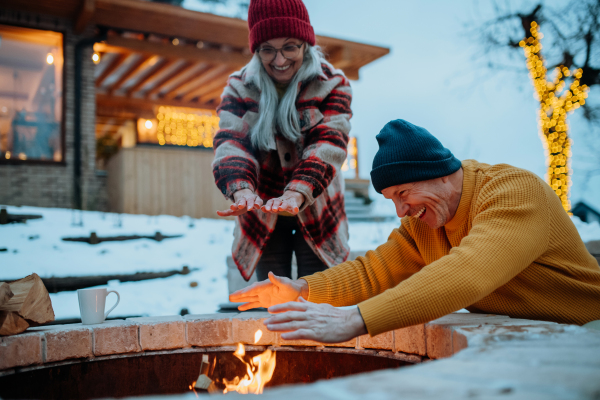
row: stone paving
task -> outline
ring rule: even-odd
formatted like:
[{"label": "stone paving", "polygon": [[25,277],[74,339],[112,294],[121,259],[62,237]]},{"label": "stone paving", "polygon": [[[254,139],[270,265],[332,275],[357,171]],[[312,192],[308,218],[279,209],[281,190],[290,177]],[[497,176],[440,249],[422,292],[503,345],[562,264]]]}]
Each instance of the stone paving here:
[{"label": "stone paving", "polygon": [[[263,396],[267,398],[306,399],[312,397],[322,399],[451,399],[455,398],[566,399],[600,399],[600,331],[549,322],[515,319],[504,316],[460,313],[451,314],[429,323],[393,331],[374,337],[363,336],[342,344],[325,346],[311,341],[285,341],[277,334],[266,331],[261,322],[269,315],[263,312],[135,318],[89,326],[78,324],[31,328],[24,334],[0,338],[0,376],[75,362],[92,362],[109,358],[184,351],[214,351],[215,347],[230,348],[236,343],[253,344],[255,331],[260,328],[264,334],[258,344],[264,348],[298,350],[311,348],[315,351],[360,353],[402,359],[416,365],[392,370],[386,370],[323,381],[308,385],[295,385],[269,389]],[[160,397],[181,398],[189,395]]]}]

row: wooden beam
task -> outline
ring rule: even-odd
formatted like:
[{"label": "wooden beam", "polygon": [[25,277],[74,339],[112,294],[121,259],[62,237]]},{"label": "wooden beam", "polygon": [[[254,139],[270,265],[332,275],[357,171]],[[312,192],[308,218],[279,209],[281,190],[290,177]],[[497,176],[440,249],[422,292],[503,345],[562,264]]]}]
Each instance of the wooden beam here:
[{"label": "wooden beam", "polygon": [[220,74],[221,75],[216,76],[209,82],[199,87],[193,91],[185,95],[182,99],[184,101],[192,101],[194,98],[203,96],[203,95],[219,88],[223,90],[227,83],[227,77],[234,71],[226,70]]},{"label": "wooden beam", "polygon": [[351,66],[352,64],[352,60],[350,50],[348,47],[335,47],[329,54],[328,60],[334,67],[342,70]]},{"label": "wooden beam", "polygon": [[149,119],[155,117],[154,113],[152,109],[134,110],[127,110],[115,108],[110,105],[106,106],[102,104],[97,104],[96,108],[96,112],[97,116],[110,117],[127,119],[131,120],[146,116],[147,115]]},{"label": "wooden beam", "polygon": [[129,57],[130,53],[122,53],[116,55],[112,61],[105,69],[100,76],[96,79],[95,86],[97,87],[101,87],[104,81],[124,62],[127,57]]},{"label": "wooden beam", "polygon": [[149,33],[155,33],[171,37],[179,37],[221,44],[227,44],[240,48],[248,47],[248,31],[247,22],[239,19],[223,17],[217,15],[192,11],[173,5],[155,2],[122,0],[97,0],[96,24],[128,30]]},{"label": "wooden beam", "polygon": [[154,109],[155,106],[170,106],[177,107],[200,108],[215,109],[215,106],[210,105],[197,102],[188,102],[177,100],[158,100],[154,101],[143,98],[135,98],[120,96],[109,96],[102,94],[97,94],[96,97],[97,107],[103,111],[101,115],[107,115],[109,110],[117,110],[123,113],[129,112],[137,117],[145,117],[135,113],[140,112],[145,112],[144,115],[148,116],[148,112]]},{"label": "wooden beam", "polygon": [[22,11],[28,13],[34,12],[39,15],[51,15],[63,18],[73,19],[76,18],[77,14],[81,7],[81,0],[63,0],[59,1],[53,0],[20,0],[16,1],[6,1],[2,2],[2,9],[10,9]]},{"label": "wooden beam", "polygon": [[127,95],[130,96],[136,92],[161,73],[167,69],[174,65],[177,60],[169,60],[167,59],[162,62],[149,69],[146,73],[142,78],[138,80],[138,82],[127,90]]},{"label": "wooden beam", "polygon": [[188,101],[192,98],[187,98],[186,94],[195,90],[204,85],[208,82],[222,75],[225,71],[229,71],[229,68],[225,65],[216,65],[206,70],[199,76],[195,79],[190,81],[184,86],[177,90],[172,97],[165,96],[165,98],[175,98],[177,94],[183,94],[182,101]]},{"label": "wooden beam", "polygon": [[124,72],[122,76],[109,88],[109,93],[117,90],[131,78],[143,70],[156,64],[160,57],[156,56],[145,56],[143,55],[135,62],[130,66],[128,70]]},{"label": "wooden beam", "polygon": [[359,80],[359,70],[357,69],[348,68],[344,70],[344,73],[348,79],[353,80]]},{"label": "wooden beam", "polygon": [[85,29],[91,21],[93,17],[95,9],[95,0],[83,0],[81,10],[80,10],[75,22],[74,31],[75,34],[81,34]]},{"label": "wooden beam", "polygon": [[112,52],[116,53],[126,51],[152,55],[159,55],[166,58],[183,59],[190,61],[215,63],[217,62],[230,65],[239,69],[247,64],[251,60],[251,55],[247,55],[237,51],[231,51],[227,52],[212,48],[198,48],[192,45],[180,45],[176,46],[170,43],[158,42],[126,38],[118,36],[109,36],[104,43],[99,43],[93,47],[99,51]]},{"label": "wooden beam", "polygon": [[190,71],[191,69],[196,67],[196,63],[188,62],[184,63],[172,73],[164,78],[159,82],[150,90],[146,93],[145,97],[148,98],[154,95],[159,93],[164,87],[166,87],[174,82],[178,79],[180,79],[182,75]]},{"label": "wooden beam", "polygon": [[[102,118],[103,120],[107,120],[103,123],[97,121],[101,118],[97,118],[96,128],[97,136],[98,137],[102,137],[106,135],[111,129],[115,124],[116,118]],[[98,131],[100,131],[99,135],[98,136]]]},{"label": "wooden beam", "polygon": [[160,97],[166,99],[172,99],[177,98],[181,91],[189,90],[190,86],[195,85],[195,82],[203,76],[206,72],[206,71],[211,69],[210,65],[203,62],[198,70],[197,70],[187,78],[182,80],[178,83],[173,86],[165,93]]},{"label": "wooden beam", "polygon": [[215,104],[219,104],[221,100],[220,96],[222,95],[224,89],[224,85],[223,87],[219,87],[201,96],[198,101],[204,103],[209,103],[212,101],[216,100]]}]

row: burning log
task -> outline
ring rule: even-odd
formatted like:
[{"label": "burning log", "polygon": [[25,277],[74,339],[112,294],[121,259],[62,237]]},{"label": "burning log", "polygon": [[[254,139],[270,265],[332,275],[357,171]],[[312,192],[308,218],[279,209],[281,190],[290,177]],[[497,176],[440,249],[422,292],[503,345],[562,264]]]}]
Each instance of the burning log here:
[{"label": "burning log", "polygon": [[204,354],[202,360],[201,368],[200,370],[200,374],[197,380],[194,384],[194,388],[199,390],[203,392],[213,393],[217,391],[216,387],[212,379],[208,378],[210,365],[209,358],[208,354]]},{"label": "burning log", "polygon": [[[14,295],[5,303],[0,306],[0,312],[13,312],[31,324],[43,324],[54,320],[55,318],[49,294],[44,285],[40,277],[35,273],[22,279],[9,283],[10,289]],[[14,321],[15,317],[9,317]]]},{"label": "burning log", "polygon": [[1,306],[10,300],[14,295],[10,288],[9,284],[8,284],[4,282],[0,282],[0,306]]},{"label": "burning log", "polygon": [[27,321],[14,312],[0,311],[0,336],[4,336],[13,335],[20,333],[26,330],[29,326]]}]

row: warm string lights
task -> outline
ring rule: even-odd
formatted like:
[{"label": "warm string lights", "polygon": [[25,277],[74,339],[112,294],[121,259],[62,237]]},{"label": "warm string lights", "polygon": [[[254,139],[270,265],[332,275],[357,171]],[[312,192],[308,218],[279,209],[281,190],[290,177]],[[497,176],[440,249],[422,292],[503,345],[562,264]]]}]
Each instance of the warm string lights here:
[{"label": "warm string lights", "polygon": [[342,171],[354,171],[357,178],[358,178],[358,154],[357,141],[356,137],[350,137],[348,144],[347,153],[347,157],[342,167]]},{"label": "warm string lights", "polygon": [[[582,69],[571,71],[564,64],[555,68],[555,78],[551,81],[547,81],[547,72],[541,52],[542,46],[540,42],[544,35],[539,32],[539,25],[534,21],[530,27],[531,36],[518,43],[523,47],[535,91],[534,97],[540,102],[539,118],[540,134],[544,148],[546,152],[548,169],[546,179],[560,199],[564,208],[568,213],[571,208],[569,197],[569,189],[571,185],[570,172],[571,140],[568,135],[567,113],[571,112],[585,104],[589,87],[580,84]],[[565,90],[566,80],[570,76],[574,77],[568,89]]]},{"label": "warm string lights", "polygon": [[173,145],[193,147],[200,147],[213,148],[213,138],[217,131],[219,126],[219,118],[211,112],[186,112],[175,108],[160,106],[156,117],[158,121],[157,128],[157,137],[159,145]]}]

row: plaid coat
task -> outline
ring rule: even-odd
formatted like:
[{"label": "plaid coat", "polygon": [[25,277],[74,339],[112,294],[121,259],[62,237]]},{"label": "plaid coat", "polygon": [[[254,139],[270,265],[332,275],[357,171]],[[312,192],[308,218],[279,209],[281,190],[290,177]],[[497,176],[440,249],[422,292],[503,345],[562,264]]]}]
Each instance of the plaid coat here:
[{"label": "plaid coat", "polygon": [[[295,144],[276,133],[274,147],[271,151],[261,151],[252,147],[249,132],[257,121],[260,93],[255,82],[258,73],[247,66],[230,76],[217,112],[220,118],[219,129],[214,138],[215,159],[212,165],[216,185],[227,198],[233,200],[234,191],[246,188],[251,189],[266,202],[269,199],[279,197],[288,189],[304,194],[305,200],[297,216],[304,237],[315,253],[330,267],[346,261],[349,253],[348,240],[348,226],[344,204],[344,182],[340,170],[346,157],[351,115],[351,88],[345,75],[323,59],[321,75],[311,81],[301,83],[296,103],[300,119],[302,136]],[[249,280],[261,256],[264,247],[274,229],[278,215],[255,210],[237,217],[232,251],[234,260],[244,279]]]}]

